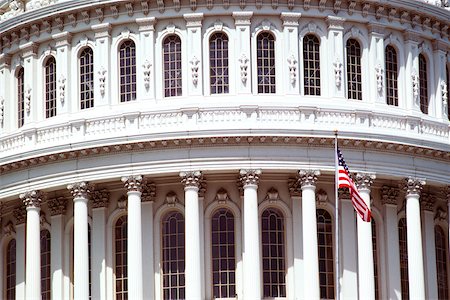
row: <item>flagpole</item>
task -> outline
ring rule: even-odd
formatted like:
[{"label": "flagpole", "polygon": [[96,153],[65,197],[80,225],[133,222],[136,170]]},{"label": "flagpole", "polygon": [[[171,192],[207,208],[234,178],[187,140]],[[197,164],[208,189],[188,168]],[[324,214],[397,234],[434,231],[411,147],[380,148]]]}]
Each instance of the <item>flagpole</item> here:
[{"label": "flagpole", "polygon": [[338,129],[334,130],[335,138],[335,149],[334,153],[335,159],[335,265],[336,273],[335,280],[336,292],[335,299],[340,300],[340,290],[339,279],[340,275],[339,260],[339,216],[338,181],[338,158],[337,154],[338,146]]}]

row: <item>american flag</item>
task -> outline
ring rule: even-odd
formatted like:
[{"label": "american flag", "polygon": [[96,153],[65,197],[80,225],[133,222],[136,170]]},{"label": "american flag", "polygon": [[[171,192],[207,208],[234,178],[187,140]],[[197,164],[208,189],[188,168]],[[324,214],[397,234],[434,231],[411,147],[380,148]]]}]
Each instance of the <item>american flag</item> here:
[{"label": "american flag", "polygon": [[338,188],[349,188],[351,198],[353,206],[356,211],[363,221],[367,222],[371,222],[371,211],[362,198],[358,190],[350,177],[348,168],[341,152],[338,148],[337,150],[338,164]]}]

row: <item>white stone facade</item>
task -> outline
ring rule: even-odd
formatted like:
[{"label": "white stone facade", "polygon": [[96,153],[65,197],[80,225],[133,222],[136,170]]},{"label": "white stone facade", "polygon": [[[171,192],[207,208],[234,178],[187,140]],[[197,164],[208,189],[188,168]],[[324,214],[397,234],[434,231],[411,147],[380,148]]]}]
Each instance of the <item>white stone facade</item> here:
[{"label": "white stone facade", "polygon": [[[333,271],[340,281],[340,299],[403,299],[407,285],[410,299],[440,299],[450,284],[450,262],[445,262],[446,282],[441,281],[439,241],[444,241],[444,252],[449,258],[450,161],[449,84],[450,68],[449,11],[447,2],[400,0],[388,3],[376,1],[224,1],[219,4],[212,1],[22,1],[0,1],[0,214],[1,218],[0,247],[0,298],[42,299],[121,299],[117,257],[126,257],[128,299],[170,299],[164,280],[164,233],[167,213],[176,212],[183,221],[185,249],[182,272],[186,282],[177,298],[194,299],[217,299],[214,257],[214,214],[222,209],[233,216],[233,286],[227,299],[327,299],[320,253],[321,211],[335,218],[335,171],[334,132],[338,131],[340,147],[365,201],[371,206],[376,227],[357,221],[349,195],[341,194],[340,222],[339,273]],[[275,287],[277,296],[268,295],[265,264],[267,243],[263,238],[265,213],[278,212],[283,225],[275,230],[282,238],[282,283]],[[228,38],[225,93],[214,93],[210,38],[219,32]],[[121,46],[125,40],[135,42],[135,93],[130,101],[121,102]],[[176,96],[167,97],[167,69],[163,41],[173,35],[180,40],[179,89]],[[86,49],[92,49],[92,108],[81,107],[80,54]],[[50,293],[41,290],[40,256],[39,234],[44,228],[50,233]],[[385,47],[395,48],[397,69],[396,90],[398,105],[387,105],[391,91]],[[274,66],[260,71],[259,54],[259,34],[270,33],[275,41],[269,52]],[[320,42],[313,76],[304,51],[305,37],[313,35]],[[352,76],[351,50],[346,45],[352,39],[360,45],[360,80]],[[119,252],[117,225],[123,216],[127,216],[126,252]],[[9,247],[15,241],[14,287],[11,293]],[[305,90],[312,77],[319,78],[316,96]],[[407,222],[407,244],[403,243],[399,222]],[[262,93],[258,88],[269,79],[272,93]],[[435,239],[436,227],[445,231],[444,240]],[[45,106],[48,97],[53,97],[53,113]],[[49,58],[54,57],[55,69],[45,69]],[[405,246],[410,259],[405,263],[400,250]],[[360,101],[349,96],[354,88],[361,96]],[[376,251],[371,247],[376,235]]]}]

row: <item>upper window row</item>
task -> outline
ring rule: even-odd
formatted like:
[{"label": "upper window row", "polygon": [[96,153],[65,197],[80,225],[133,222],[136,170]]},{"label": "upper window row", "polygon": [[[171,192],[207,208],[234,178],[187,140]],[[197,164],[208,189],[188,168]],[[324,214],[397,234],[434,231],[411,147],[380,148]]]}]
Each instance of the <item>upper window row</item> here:
[{"label": "upper window row", "polygon": [[[211,35],[209,42],[209,78],[211,94],[224,94],[229,93],[229,38],[224,32],[218,32]],[[182,96],[182,41],[178,35],[173,34],[165,37],[162,43],[162,54],[163,96],[168,97]],[[276,93],[276,64],[275,53],[276,49],[275,38],[272,33],[265,31],[258,34],[256,39],[257,89],[258,93]],[[136,65],[136,44],[131,40],[125,40],[120,45],[118,50],[119,74],[119,97],[121,102],[132,101],[136,99],[137,82]],[[303,63],[304,95],[321,96],[320,41],[315,35],[310,34],[303,37]],[[353,38],[346,41],[346,71],[347,95],[348,99],[362,100],[362,49],[360,43]],[[94,53],[90,47],[86,47],[79,53],[79,87],[80,109],[86,109],[94,106]],[[398,106],[399,102],[398,86],[399,74],[399,65],[396,49],[389,44],[385,49],[386,93],[386,101],[388,105]],[[48,119],[56,115],[56,59],[51,55],[45,62],[45,114]],[[427,69],[427,61],[423,54],[419,54],[419,88],[420,110],[427,115],[429,103]],[[21,67],[16,73],[17,81],[18,113],[18,127],[24,125],[24,71]],[[447,69],[447,88],[450,86]]]}]

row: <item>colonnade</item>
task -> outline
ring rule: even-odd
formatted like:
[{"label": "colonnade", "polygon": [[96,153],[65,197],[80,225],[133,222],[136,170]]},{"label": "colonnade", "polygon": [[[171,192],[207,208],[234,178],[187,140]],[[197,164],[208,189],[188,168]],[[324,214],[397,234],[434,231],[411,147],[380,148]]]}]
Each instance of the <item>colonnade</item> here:
[{"label": "colonnade", "polygon": [[[245,299],[262,299],[262,282],[260,272],[254,272],[262,269],[261,260],[260,226],[258,208],[258,188],[261,171],[257,170],[241,170],[239,174],[243,190],[243,282]],[[134,175],[121,178],[127,191],[128,227],[128,249],[127,253],[128,265],[128,294],[131,299],[143,299],[149,294],[153,295],[153,289],[144,285],[143,254],[143,244],[152,243],[151,238],[143,238],[143,226],[149,222],[141,219],[142,212],[148,210],[142,199],[149,196],[144,187],[146,178]],[[187,299],[203,299],[202,284],[202,228],[201,221],[202,207],[198,193],[204,179],[201,171],[188,171],[179,173],[185,192],[185,209],[186,267],[185,271]],[[317,170],[299,170],[296,186],[301,191],[303,250],[303,272],[308,279],[308,287],[303,290],[304,299],[320,299],[320,290],[316,211],[316,183],[321,173]],[[409,284],[410,299],[425,299],[426,294],[421,225],[420,196],[425,180],[409,177],[404,180],[404,189],[406,193],[406,202]],[[97,192],[86,182],[78,182],[67,186],[73,196],[74,214],[74,289],[74,299],[89,299],[88,218],[88,200],[91,193]],[[19,195],[26,207],[26,245],[34,245],[26,248],[26,298],[32,300],[41,299],[40,256],[40,205],[44,196],[43,192],[35,190]],[[357,226],[357,242],[359,297],[366,299],[375,299],[375,289],[374,276],[371,223],[362,222],[358,217]],[[386,230],[386,243],[397,241],[386,254],[387,270],[388,298],[395,298],[400,288],[398,236]],[[391,190],[382,190],[382,202],[385,212],[385,228],[397,226],[396,193]],[[370,190],[375,174],[360,174],[356,176],[356,183],[363,199],[370,206]],[[99,294],[105,293],[105,287],[98,282],[92,282]],[[52,286],[61,284],[61,274],[53,274]],[[51,210],[62,213],[57,204],[51,204]],[[343,211],[348,209],[347,200],[343,200]],[[56,293],[55,297],[59,297],[58,289],[53,286],[52,293]],[[102,195],[101,200],[107,203],[107,195]],[[95,210],[106,205],[94,205]],[[106,239],[99,234],[93,234],[100,239]],[[150,264],[151,269],[144,272],[153,272],[153,265]],[[52,264],[58,264],[53,258],[52,254]]]}]

